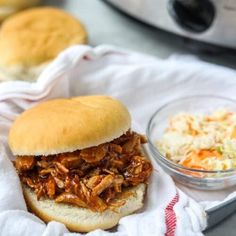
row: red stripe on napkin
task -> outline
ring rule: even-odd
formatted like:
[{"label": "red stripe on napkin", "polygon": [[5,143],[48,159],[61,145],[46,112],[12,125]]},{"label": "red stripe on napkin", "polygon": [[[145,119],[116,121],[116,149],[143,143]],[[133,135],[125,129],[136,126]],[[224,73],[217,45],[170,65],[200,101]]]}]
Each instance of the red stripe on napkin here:
[{"label": "red stripe on napkin", "polygon": [[165,221],[167,230],[166,231],[165,236],[173,236],[175,235],[176,225],[176,215],[173,209],[174,205],[179,201],[179,197],[178,193],[177,193],[170,203],[167,206],[165,210]]}]

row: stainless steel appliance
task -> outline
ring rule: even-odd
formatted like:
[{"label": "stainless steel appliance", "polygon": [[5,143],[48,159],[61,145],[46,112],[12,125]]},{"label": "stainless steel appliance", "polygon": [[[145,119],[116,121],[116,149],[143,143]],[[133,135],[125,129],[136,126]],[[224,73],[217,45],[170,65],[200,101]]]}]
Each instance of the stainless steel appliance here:
[{"label": "stainless steel appliance", "polygon": [[[135,18],[151,25],[178,35],[210,44],[236,49],[236,0],[105,0],[122,11]],[[208,228],[212,227],[221,221],[236,210],[236,196],[233,199],[227,200],[218,205],[207,210],[206,213],[208,221]]]},{"label": "stainless steel appliance", "polygon": [[236,0],[106,0],[116,7],[128,14],[142,21],[154,26],[185,37],[220,46],[234,48],[236,49]]}]

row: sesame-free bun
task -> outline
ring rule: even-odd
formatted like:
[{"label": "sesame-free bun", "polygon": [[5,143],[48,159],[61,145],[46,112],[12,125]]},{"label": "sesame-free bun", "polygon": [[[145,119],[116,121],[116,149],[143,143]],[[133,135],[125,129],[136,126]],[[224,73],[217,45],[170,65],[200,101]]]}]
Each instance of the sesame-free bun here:
[{"label": "sesame-free bun", "polygon": [[9,66],[14,65],[22,64],[26,66],[34,66],[45,62],[51,60],[58,55],[59,52],[71,45],[86,43],[87,37],[85,30],[80,21],[62,10],[50,7],[39,7],[26,10],[16,14],[7,19],[3,24],[0,31],[0,53],[1,51],[0,61],[1,65]]},{"label": "sesame-free bun", "polygon": [[34,6],[38,4],[39,4],[40,0],[5,0],[0,0],[0,22],[4,20],[4,19],[17,12],[25,8]]},{"label": "sesame-free bun", "polygon": [[25,111],[16,119],[11,128],[9,134],[9,145],[14,155],[32,155],[36,156],[41,155],[47,156],[48,155],[69,152],[99,145],[111,141],[125,133],[131,126],[131,120],[129,112],[123,104],[117,100],[107,96],[83,96],[66,99],[57,99],[43,102]]},{"label": "sesame-free bun", "polygon": [[32,69],[38,69],[41,65],[49,62],[57,56],[62,51],[71,45],[84,44],[87,42],[87,34],[85,29],[79,20],[62,10],[50,7],[36,7],[38,8],[33,8],[22,11],[10,17],[4,21],[0,30],[0,80],[11,80],[26,77],[25,80],[34,80],[34,77],[28,77],[27,75],[32,75]]},{"label": "sesame-free bun", "polygon": [[88,209],[79,207],[72,205],[60,203],[57,203],[53,200],[47,199],[43,199],[38,201],[34,192],[29,188],[23,185],[23,190],[26,202],[30,210],[46,222],[53,220],[60,222],[66,225],[68,229],[72,231],[83,232],[89,232],[96,229],[108,229],[113,227],[118,224],[119,220],[123,217],[129,215],[134,212],[142,208],[146,188],[146,184],[139,184],[138,186],[130,188],[124,191],[128,191],[134,193],[126,199],[126,203],[122,206],[116,209],[116,212],[109,210],[101,213],[92,211]]}]

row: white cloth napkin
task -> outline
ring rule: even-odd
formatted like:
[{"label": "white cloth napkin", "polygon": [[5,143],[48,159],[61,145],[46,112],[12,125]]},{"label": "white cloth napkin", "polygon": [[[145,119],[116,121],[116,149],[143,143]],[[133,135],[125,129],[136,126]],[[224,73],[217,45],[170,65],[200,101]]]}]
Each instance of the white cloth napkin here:
[{"label": "white cloth napkin", "polygon": [[[0,150],[0,235],[9,236],[26,235],[42,236],[80,235],[69,233],[63,224],[52,222],[46,225],[38,218],[27,211],[23,197],[18,177],[11,163],[12,156],[7,145],[7,139],[9,128],[16,116],[26,109],[41,101],[59,97],[94,94],[104,94],[111,95],[121,100],[128,106],[134,120],[138,122],[144,131],[148,120],[153,112],[160,106],[170,100],[183,96],[198,94],[216,94],[236,98],[236,88],[235,71],[196,61],[192,62],[188,57],[183,60],[175,57],[166,60],[159,60],[155,58],[119,49],[109,46],[100,46],[94,49],[87,46],[76,46],[68,49],[59,55],[57,59],[49,65],[39,78],[38,83],[32,83],[15,81],[0,84],[0,140],[3,144]],[[88,233],[89,236],[104,236],[108,235],[119,236],[160,236],[164,235],[171,236],[193,236],[202,235],[201,231],[206,227],[206,217],[203,207],[176,187],[172,179],[166,174],[153,162],[155,170],[152,176],[147,195],[144,209],[139,213],[122,218],[116,232],[98,230]]]}]

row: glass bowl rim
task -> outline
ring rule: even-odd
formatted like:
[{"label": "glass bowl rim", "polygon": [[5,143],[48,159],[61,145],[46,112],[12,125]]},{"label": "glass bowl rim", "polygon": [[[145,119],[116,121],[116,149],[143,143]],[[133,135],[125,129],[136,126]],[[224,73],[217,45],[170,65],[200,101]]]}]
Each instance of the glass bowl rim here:
[{"label": "glass bowl rim", "polygon": [[151,137],[151,126],[157,114],[167,107],[175,103],[183,101],[188,99],[201,98],[214,98],[228,101],[236,104],[236,100],[222,96],[206,94],[202,94],[204,95],[197,95],[180,97],[176,99],[173,99],[165,103],[158,108],[151,116],[148,122],[148,124],[146,130],[147,137],[148,141],[148,145],[150,145],[151,149],[161,161],[164,161],[168,166],[173,168],[173,167],[181,169],[186,171],[190,171],[200,173],[220,174],[227,173],[232,173],[236,172],[236,168],[232,168],[227,170],[203,170],[185,167],[170,160],[160,153],[159,149],[156,146],[151,140],[150,135]]}]

